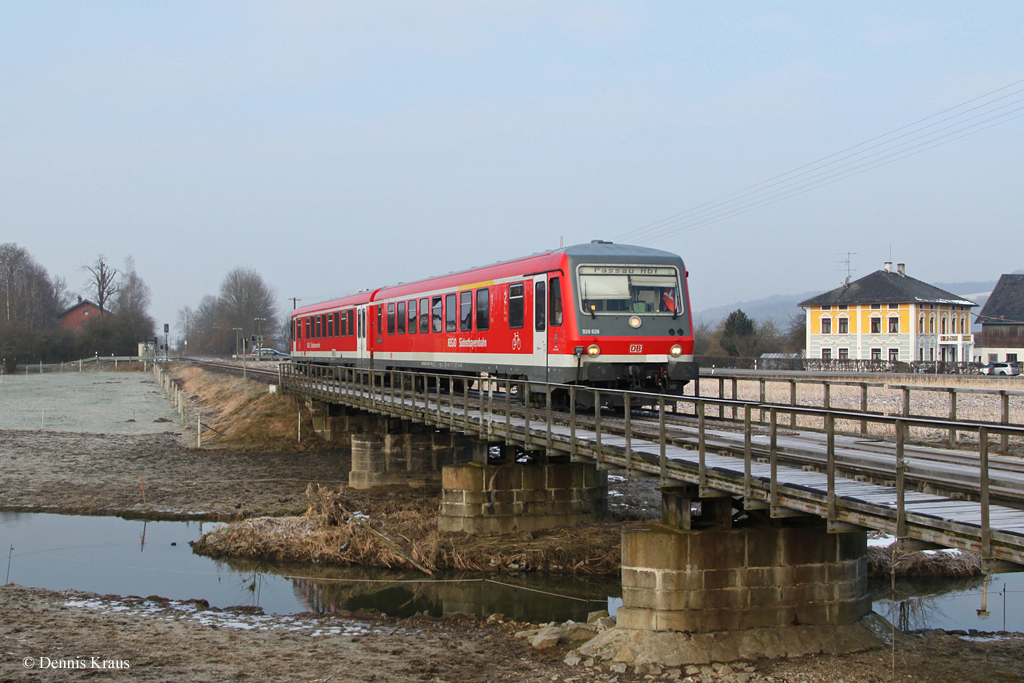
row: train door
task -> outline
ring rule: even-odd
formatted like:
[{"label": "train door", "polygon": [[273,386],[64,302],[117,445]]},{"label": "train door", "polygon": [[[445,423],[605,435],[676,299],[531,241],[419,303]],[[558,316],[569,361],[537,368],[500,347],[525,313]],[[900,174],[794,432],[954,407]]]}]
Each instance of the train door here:
[{"label": "train door", "polygon": [[534,328],[533,335],[533,365],[536,370],[536,375],[531,379],[538,379],[542,381],[548,381],[548,341],[547,329],[548,325],[547,314],[547,274],[542,274],[533,277],[533,322]]},{"label": "train door", "polygon": [[356,367],[365,367],[369,365],[369,361],[370,355],[368,351],[369,346],[367,342],[368,336],[367,328],[368,316],[367,314],[368,306],[358,306],[356,313]]}]

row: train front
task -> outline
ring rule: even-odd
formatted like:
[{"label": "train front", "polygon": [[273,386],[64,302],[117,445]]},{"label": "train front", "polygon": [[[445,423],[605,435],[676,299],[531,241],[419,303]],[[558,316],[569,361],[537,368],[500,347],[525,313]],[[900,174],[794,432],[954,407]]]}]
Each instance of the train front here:
[{"label": "train front", "polygon": [[567,253],[574,301],[576,372],[576,382],[608,388],[680,393],[685,384],[698,376],[698,366],[693,360],[693,331],[686,285],[687,273],[681,257],[667,252],[640,247],[599,242],[568,248]]}]

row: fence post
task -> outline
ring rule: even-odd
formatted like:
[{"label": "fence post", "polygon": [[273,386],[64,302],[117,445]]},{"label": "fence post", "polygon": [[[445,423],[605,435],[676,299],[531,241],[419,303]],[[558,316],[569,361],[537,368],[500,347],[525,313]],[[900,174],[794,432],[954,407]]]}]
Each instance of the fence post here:
[{"label": "fence post", "polygon": [[[868,387],[867,383],[861,383],[860,387],[861,389],[861,412],[866,414],[868,411]],[[861,433],[862,437],[866,437],[868,434],[868,423],[866,419],[861,419]]]},{"label": "fence post", "polygon": [[571,385],[569,390],[570,410],[570,454],[571,458],[576,458],[578,451],[576,441],[576,385]]},{"label": "fence post", "polygon": [[[947,390],[949,397],[949,419],[951,422],[957,420],[957,394],[955,388],[950,388]],[[955,447],[957,433],[955,429],[951,427],[949,430],[949,448],[952,449]]]},{"label": "fence post", "polygon": [[979,436],[980,476],[981,518],[981,552],[983,560],[991,559],[991,545],[989,483],[988,458],[988,427],[979,427]]},{"label": "fence post", "polygon": [[[546,453],[549,455],[552,447],[552,406],[551,385],[547,382],[545,386],[546,412]],[[628,421],[627,423],[627,430],[628,428]]]},{"label": "fence post", "polygon": [[752,441],[751,418],[751,407],[749,403],[744,406],[744,496],[745,500],[749,501],[752,495]]},{"label": "fence post", "polygon": [[596,459],[599,463],[604,461],[604,456],[602,447],[601,432],[601,415],[600,394],[599,390],[594,389],[595,431]]},{"label": "fence post", "polygon": [[667,477],[666,431],[665,418],[665,401],[664,396],[659,396],[659,459],[660,475],[663,480]]},{"label": "fence post", "polygon": [[898,419],[895,421],[896,441],[897,507],[897,519],[896,534],[898,538],[905,538],[907,534],[907,525],[905,505],[905,481],[906,463],[904,458],[905,432],[903,421]]},{"label": "fence post", "polygon": [[[790,406],[795,408],[797,404],[797,385],[795,380],[789,380],[790,392]],[[795,428],[797,416],[794,410],[790,415],[790,426]]]},{"label": "fence post", "polygon": [[511,386],[509,378],[506,378],[505,383],[505,394],[506,398],[505,415],[505,425],[506,445],[511,444],[511,391],[510,393]]},{"label": "fence post", "polygon": [[826,414],[825,422],[827,441],[827,507],[828,505],[827,518],[828,521],[836,521],[837,512],[835,494],[835,417],[830,413]]},{"label": "fence post", "polygon": [[776,506],[780,505],[779,498],[777,476],[777,417],[776,408],[770,409],[770,489],[771,505]]},{"label": "fence post", "polygon": [[623,395],[624,404],[626,463],[626,467],[627,471],[632,469],[631,431],[631,402],[629,393],[628,392]]},{"label": "fence post", "polygon": [[698,439],[699,475],[699,485],[702,489],[707,486],[706,477],[706,466],[705,462],[706,446],[705,419],[705,403],[701,400],[697,400],[696,408],[698,419]]},{"label": "fence post", "polygon": [[[1001,412],[1000,425],[1009,425],[1009,396],[1005,390],[1000,390],[999,394],[1001,401]],[[1009,435],[1005,433],[1001,435],[1001,451],[1004,453],[1008,452],[1009,444]]]}]

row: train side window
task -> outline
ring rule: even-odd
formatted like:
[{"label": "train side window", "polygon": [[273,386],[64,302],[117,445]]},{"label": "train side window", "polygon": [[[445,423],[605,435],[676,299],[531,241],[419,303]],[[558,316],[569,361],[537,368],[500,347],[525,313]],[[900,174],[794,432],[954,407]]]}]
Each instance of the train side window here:
[{"label": "train side window", "polygon": [[[377,321],[376,334],[382,336],[384,333],[384,329],[382,320],[383,314],[384,305],[379,305],[376,307],[377,311]],[[364,336],[368,336],[368,331],[364,326]]]},{"label": "train side window", "polygon": [[534,303],[535,319],[535,327],[536,331],[544,331],[546,328],[546,290],[546,282],[540,281],[535,283],[535,299]]},{"label": "train side window", "polygon": [[426,335],[430,330],[430,315],[429,298],[422,298],[419,302],[419,332]]},{"label": "train side window", "polygon": [[397,304],[397,334],[405,334],[405,324],[406,304],[404,301]]},{"label": "train side window", "polygon": [[460,327],[461,331],[472,331],[472,316],[473,294],[471,290],[460,292]]},{"label": "train side window", "polygon": [[315,336],[318,340],[323,337],[323,316],[318,314],[315,318]]},{"label": "train side window", "polygon": [[334,313],[329,313],[327,317],[327,337],[332,338],[335,336],[334,327],[335,316]]},{"label": "train side window", "polygon": [[309,317],[305,317],[305,338],[310,340],[311,336],[311,331],[312,319]]},{"label": "train side window", "polygon": [[445,296],[445,332],[456,332],[458,328],[458,314],[456,302],[456,294],[452,293]]},{"label": "train side window", "polygon": [[348,317],[347,312],[343,311],[340,314],[340,318],[339,322],[340,328],[340,336],[344,337],[348,336]]},{"label": "train side window", "polygon": [[395,334],[395,306],[394,302],[387,305],[387,333],[391,335]]},{"label": "train side window", "polygon": [[435,333],[439,333],[443,332],[443,313],[442,296],[434,296],[432,300],[431,309],[431,319],[432,331]]},{"label": "train side window", "polygon": [[476,329],[481,331],[489,329],[489,288],[483,288],[476,291]]},{"label": "train side window", "polygon": [[343,336],[341,334],[341,312],[335,312],[334,315],[335,319],[334,328],[334,336],[337,337]]},{"label": "train side window", "polygon": [[508,309],[509,325],[509,329],[518,329],[524,327],[524,286],[521,282],[509,285]]},{"label": "train side window", "polygon": [[[349,334],[354,335],[357,333],[355,321],[355,313],[354,309],[348,311],[348,326]],[[365,316],[364,314],[362,322],[365,326]]]},{"label": "train side window", "polygon": [[549,282],[550,287],[549,296],[549,313],[551,326],[561,326],[563,317],[562,298],[559,277],[552,277]]},{"label": "train side window", "polygon": [[416,334],[418,331],[418,303],[416,299],[408,301],[408,330],[409,334]]}]

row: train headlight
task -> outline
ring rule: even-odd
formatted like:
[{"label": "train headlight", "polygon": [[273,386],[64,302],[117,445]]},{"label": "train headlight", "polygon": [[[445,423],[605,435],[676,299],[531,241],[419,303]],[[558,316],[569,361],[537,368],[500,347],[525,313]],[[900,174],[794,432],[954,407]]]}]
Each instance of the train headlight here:
[{"label": "train headlight", "polygon": [[639,328],[642,323],[641,318],[637,316],[633,316],[629,318],[629,325],[634,328]]},{"label": "train headlight", "polygon": [[592,344],[587,347],[586,351],[588,356],[592,358],[595,358],[599,356],[601,352],[599,346],[595,344]]},{"label": "train headlight", "polygon": [[679,344],[674,344],[670,349],[669,354],[674,358],[680,357],[683,353],[683,347]]}]

